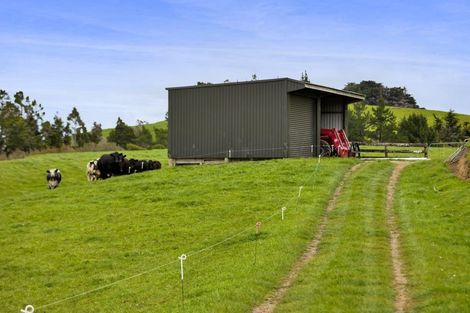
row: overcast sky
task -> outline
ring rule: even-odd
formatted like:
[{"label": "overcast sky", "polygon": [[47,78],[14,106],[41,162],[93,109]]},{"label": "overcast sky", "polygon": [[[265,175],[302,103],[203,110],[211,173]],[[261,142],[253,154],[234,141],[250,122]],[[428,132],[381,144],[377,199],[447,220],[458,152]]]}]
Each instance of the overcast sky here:
[{"label": "overcast sky", "polygon": [[300,78],[301,72],[306,69],[313,83],[343,88],[346,83],[373,80],[392,86],[406,86],[421,106],[431,109],[450,110],[470,114],[470,1],[381,1],[377,0],[319,1],[315,0],[297,1],[159,1],[153,0],[101,1],[0,0],[0,88],[12,93],[21,90],[44,105],[49,119],[56,111],[64,118],[75,105],[89,126],[95,120],[111,128],[119,115],[126,123],[133,124],[139,119],[151,122],[162,120],[167,109],[167,93],[164,87],[196,84],[197,80],[214,82],[249,80],[255,72],[259,79],[282,77]]}]

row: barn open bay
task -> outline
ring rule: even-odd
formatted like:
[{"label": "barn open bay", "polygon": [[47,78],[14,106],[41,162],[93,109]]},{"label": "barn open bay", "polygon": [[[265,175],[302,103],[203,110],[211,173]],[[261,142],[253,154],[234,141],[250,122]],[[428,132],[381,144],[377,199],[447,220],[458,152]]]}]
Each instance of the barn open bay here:
[{"label": "barn open bay", "polygon": [[[180,167],[113,178],[92,183],[87,182],[84,171],[86,161],[97,157],[96,153],[72,153],[31,156],[26,159],[1,162],[2,179],[1,184],[2,209],[0,213],[1,253],[1,297],[6,311],[16,311],[30,303],[38,307],[115,282],[148,270],[156,270],[98,291],[50,306],[46,311],[55,312],[110,312],[119,307],[121,311],[133,312],[153,310],[176,311],[181,310],[181,291],[178,256],[184,253],[189,255],[185,265],[185,304],[194,312],[246,312],[270,291],[299,255],[310,239],[329,197],[344,173],[355,161],[330,159],[322,161],[315,176],[316,160],[302,159],[233,163],[216,166]],[[64,178],[59,188],[52,191],[47,190],[43,169],[51,163],[61,169]],[[165,165],[164,150],[127,152],[128,157],[160,159]],[[288,201],[285,221],[281,221],[280,214],[262,224],[260,235],[255,236],[255,223],[276,213]],[[249,230],[212,249],[190,256],[195,252],[216,243],[245,229]],[[299,204],[295,201],[300,185],[305,184]]]}]

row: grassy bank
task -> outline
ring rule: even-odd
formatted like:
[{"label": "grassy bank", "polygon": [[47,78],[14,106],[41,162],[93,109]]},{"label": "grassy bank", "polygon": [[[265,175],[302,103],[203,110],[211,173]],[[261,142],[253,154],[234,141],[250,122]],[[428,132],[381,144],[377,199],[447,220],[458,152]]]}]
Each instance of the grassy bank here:
[{"label": "grassy bank", "polygon": [[[312,180],[315,159],[295,159],[223,164],[218,166],[166,167],[165,150],[127,152],[129,157],[159,159],[164,165],[163,170],[113,178],[89,184],[84,176],[86,161],[100,156],[95,153],[76,153],[40,155],[20,160],[0,162],[2,207],[0,211],[0,286],[1,312],[18,311],[27,304],[33,304],[37,308],[36,312],[77,312],[177,312],[182,311],[178,256],[184,253],[190,254],[185,263],[185,304],[187,312],[247,312],[269,292],[301,253],[314,232],[327,201],[342,175],[356,161],[352,160],[326,159],[322,162],[316,179]],[[41,309],[43,305],[108,284],[165,264],[167,265],[149,273],[87,295],[69,300]],[[51,191],[46,188],[45,170],[51,167],[60,167],[64,178],[59,188]],[[281,222],[279,214],[262,224],[260,236],[256,236],[254,224],[277,212],[290,199],[285,221]],[[243,230],[247,231],[209,250],[195,253]],[[299,204],[295,200],[299,184],[309,179]]]}]

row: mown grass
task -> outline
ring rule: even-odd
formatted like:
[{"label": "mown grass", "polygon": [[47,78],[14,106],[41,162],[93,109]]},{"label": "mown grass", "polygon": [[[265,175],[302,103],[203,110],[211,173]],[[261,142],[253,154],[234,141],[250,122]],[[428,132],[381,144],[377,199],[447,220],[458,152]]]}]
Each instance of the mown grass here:
[{"label": "mown grass", "polygon": [[367,163],[347,180],[342,194],[338,199],[337,205],[330,215],[318,253],[302,272],[297,281],[291,288],[275,312],[393,312],[393,303],[392,272],[389,248],[389,234],[386,224],[385,203],[387,182],[393,168],[390,162]]},{"label": "mown grass", "polygon": [[[0,194],[2,201],[0,212],[0,312],[18,311],[27,304],[32,304],[41,312],[182,312],[178,256],[185,252],[190,255],[185,263],[185,312],[247,312],[269,292],[289,269],[313,235],[330,195],[343,174],[356,160],[327,159],[322,161],[318,174],[312,180],[316,159],[296,159],[233,163],[214,166],[166,167],[165,150],[127,152],[129,157],[161,160],[164,166],[162,170],[118,177],[92,183],[86,181],[85,165],[88,160],[98,157],[98,153],[72,153],[31,156],[26,159],[0,162]],[[172,263],[149,273],[90,294],[47,307],[41,307],[60,299],[87,291],[165,264]],[[52,167],[60,167],[64,179],[57,190],[47,190],[44,170]],[[283,222],[278,214],[262,225],[259,237],[255,235],[255,223],[277,212],[288,199],[286,218]],[[245,229],[249,230],[210,250],[197,254],[191,254]],[[299,185],[309,178],[298,204],[295,199]]]},{"label": "mown grass", "polygon": [[409,288],[412,298],[413,312],[470,312],[470,199],[469,195],[470,181],[466,181],[454,176],[447,166],[440,161],[430,161],[422,163],[413,164],[405,169],[398,186],[395,205],[400,229],[403,255],[405,260],[405,266],[410,284]]},{"label": "mown grass", "polygon": [[442,162],[452,155],[455,151],[456,152],[460,145],[461,144],[456,144],[452,146],[441,145],[437,144],[432,144],[429,148],[429,157],[431,160],[440,161]]}]

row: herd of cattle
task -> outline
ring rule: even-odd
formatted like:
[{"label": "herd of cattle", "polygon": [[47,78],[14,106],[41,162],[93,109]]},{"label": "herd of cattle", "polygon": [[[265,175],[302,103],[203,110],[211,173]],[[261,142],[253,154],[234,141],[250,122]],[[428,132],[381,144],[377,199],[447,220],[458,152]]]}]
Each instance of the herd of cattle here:
[{"label": "herd of cattle", "polygon": [[[95,181],[99,179],[106,179],[113,176],[128,175],[145,171],[161,169],[161,165],[160,161],[148,160],[126,159],[126,156],[121,153],[115,152],[114,153],[102,155],[99,159],[88,161],[86,168],[86,175],[89,181]],[[59,184],[62,178],[61,173],[59,169],[50,169],[46,171],[47,175],[46,177],[49,189],[55,189]]]},{"label": "herd of cattle", "polygon": [[126,159],[126,155],[116,152],[110,154],[105,154],[98,159],[89,161],[87,165],[86,173],[89,181],[94,181],[98,179],[106,179],[112,176],[129,175],[135,173],[153,170],[161,169],[161,165],[160,161],[148,160]]}]

